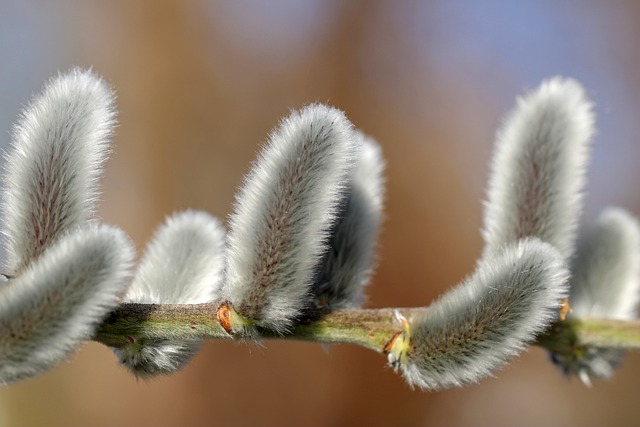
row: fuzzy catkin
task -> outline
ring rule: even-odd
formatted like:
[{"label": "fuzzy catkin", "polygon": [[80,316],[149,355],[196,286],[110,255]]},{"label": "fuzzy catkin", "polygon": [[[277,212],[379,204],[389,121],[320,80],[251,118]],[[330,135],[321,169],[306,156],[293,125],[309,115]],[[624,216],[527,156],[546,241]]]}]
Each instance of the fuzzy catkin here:
[{"label": "fuzzy catkin", "polygon": [[99,323],[119,302],[127,286],[134,257],[133,247],[126,234],[116,228],[104,226],[92,226],[71,232],[63,236],[45,250],[43,254],[29,265],[20,276],[0,286],[0,384],[7,384],[33,376],[52,368],[64,360],[85,341],[90,339]]},{"label": "fuzzy catkin", "polygon": [[594,126],[593,107],[581,85],[575,80],[560,77],[556,77],[543,82],[538,89],[519,99],[516,107],[508,116],[498,133],[485,207],[483,234],[487,250],[528,237],[536,237],[556,247],[567,260],[573,252],[578,222],[582,207],[582,195]]},{"label": "fuzzy catkin", "polygon": [[311,291],[312,302],[308,310],[324,313],[337,309],[355,308],[361,306],[364,301],[364,288],[370,279],[374,257],[375,244],[381,220],[384,195],[384,162],[380,148],[375,141],[357,131],[355,137],[360,140],[356,163],[349,176],[345,197],[338,211],[337,218],[332,227],[328,246],[315,277]]},{"label": "fuzzy catkin", "polygon": [[[622,320],[630,320],[637,319],[640,296],[640,227],[636,219],[623,209],[617,208],[608,208],[602,212],[579,240],[577,252],[572,264],[572,276],[570,282],[570,305],[572,310],[568,318],[596,318]],[[590,385],[592,379],[611,378],[624,353],[622,350],[589,347],[568,355],[552,354],[552,359],[566,375],[577,375],[584,384]]]},{"label": "fuzzy catkin", "polygon": [[575,317],[598,317],[621,320],[631,320],[637,318],[638,303],[640,299],[640,227],[637,220],[632,215],[620,208],[608,208],[601,213],[579,241],[577,253],[572,264],[570,303]]},{"label": "fuzzy catkin", "polygon": [[91,218],[98,195],[98,181],[102,172],[102,166],[108,155],[110,139],[115,123],[114,97],[111,90],[104,81],[90,71],[75,69],[51,79],[27,107],[13,129],[11,149],[5,157],[2,214],[3,231],[7,242],[6,251],[5,272],[15,275],[24,269],[31,260],[41,254],[44,248],[65,232],[75,227],[85,225]]},{"label": "fuzzy catkin", "polygon": [[567,272],[562,257],[555,248],[537,239],[526,239],[488,252],[471,276],[430,305],[424,313],[409,320],[411,335],[411,348],[407,355],[407,361],[400,366],[404,376],[411,385],[426,389],[436,389],[460,386],[481,380],[503,365],[508,359],[516,355],[556,318],[560,302],[567,294]]},{"label": "fuzzy catkin", "polygon": [[344,196],[345,181],[353,164],[357,146],[350,123],[341,111],[324,105],[314,104],[292,113],[270,136],[269,141],[249,173],[237,197],[234,212],[231,217],[228,243],[229,251],[227,280],[223,288],[223,297],[243,316],[260,326],[280,332],[286,331],[305,306],[312,283],[314,271],[326,249],[331,225],[335,221],[338,208]]},{"label": "fuzzy catkin", "polygon": [[[148,245],[125,299],[126,302],[150,304],[197,304],[211,302],[219,298],[219,292],[223,279],[225,259],[224,232],[218,221],[206,213],[197,211],[187,211],[171,215],[157,231]],[[199,341],[181,342],[162,340],[147,340],[135,342],[114,350],[121,363],[137,376],[145,378],[160,374],[167,374],[177,371],[186,365],[203,344]]]}]

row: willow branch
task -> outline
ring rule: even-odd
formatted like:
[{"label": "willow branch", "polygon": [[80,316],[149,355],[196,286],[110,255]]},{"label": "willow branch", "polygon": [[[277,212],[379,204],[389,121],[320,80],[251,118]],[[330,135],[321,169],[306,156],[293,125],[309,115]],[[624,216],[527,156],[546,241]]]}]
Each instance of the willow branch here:
[{"label": "willow branch", "polygon": [[545,335],[538,337],[536,344],[556,353],[570,353],[581,347],[613,348],[631,350],[640,350],[640,321],[627,321],[604,319],[593,319],[570,319],[555,323]]},{"label": "willow branch", "polygon": [[[268,330],[258,330],[258,335],[247,336],[231,335],[219,323],[216,313],[218,308],[217,304],[179,305],[123,304],[108,316],[98,330],[93,340],[117,348],[136,341],[170,340],[179,341],[221,339],[288,339],[328,343],[346,343],[358,345],[384,354],[395,336],[402,331],[402,325],[398,322],[396,312],[408,318],[427,308],[371,309],[339,310],[326,315],[317,320],[296,326],[288,334],[280,335]],[[581,347],[588,346],[639,350],[640,346],[640,322],[595,319],[557,321],[546,333],[538,338],[535,344],[557,353],[570,353]]]},{"label": "willow branch", "polygon": [[229,334],[219,323],[217,315],[218,304],[178,305],[128,304],[123,304],[108,316],[99,328],[93,340],[112,347],[121,347],[134,341],[157,340],[172,340],[179,341],[221,339],[289,339],[327,343],[348,343],[362,346],[383,353],[385,345],[403,328],[396,319],[395,312],[398,311],[405,316],[422,309],[379,309],[339,310],[326,315],[315,321],[296,326],[287,334],[279,335],[273,331],[258,329],[258,335],[242,336]]}]

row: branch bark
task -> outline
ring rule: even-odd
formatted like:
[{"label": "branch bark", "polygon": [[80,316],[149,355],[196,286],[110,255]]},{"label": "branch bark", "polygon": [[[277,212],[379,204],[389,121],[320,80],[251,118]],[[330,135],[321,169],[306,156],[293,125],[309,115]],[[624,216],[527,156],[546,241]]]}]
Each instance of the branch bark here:
[{"label": "branch bark", "polygon": [[[123,304],[110,314],[99,327],[94,340],[108,346],[118,348],[136,341],[161,340],[183,341],[219,339],[287,339],[329,343],[345,343],[358,345],[385,354],[394,338],[403,330],[402,325],[397,319],[396,312],[408,319],[427,308],[369,309],[337,310],[315,321],[296,326],[288,334],[280,335],[269,330],[259,329],[250,335],[230,334],[222,327],[217,317],[218,304],[183,305]],[[588,346],[636,350],[640,349],[640,322],[599,319],[569,319],[555,323],[545,334],[538,337],[535,344],[559,354],[570,354],[580,348]]]}]

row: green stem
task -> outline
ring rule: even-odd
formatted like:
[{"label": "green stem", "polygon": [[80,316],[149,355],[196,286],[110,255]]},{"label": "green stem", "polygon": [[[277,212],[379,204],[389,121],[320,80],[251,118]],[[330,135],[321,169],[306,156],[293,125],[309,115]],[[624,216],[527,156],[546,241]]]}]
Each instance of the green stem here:
[{"label": "green stem", "polygon": [[218,304],[181,305],[123,304],[110,314],[100,326],[93,340],[109,346],[118,348],[135,341],[163,340],[183,341],[217,339],[288,339],[330,343],[347,343],[359,345],[380,352],[384,352],[385,346],[402,328],[395,315],[396,310],[405,316],[424,309],[374,309],[340,310],[330,313],[315,321],[296,326],[289,334],[280,335],[272,331],[260,329],[248,335],[231,335],[219,323],[217,315]]},{"label": "green stem", "polygon": [[556,353],[568,354],[580,347],[590,347],[613,348],[631,350],[640,350],[640,321],[627,321],[604,319],[567,319],[552,326],[547,333],[539,337],[536,344]]},{"label": "green stem", "polygon": [[[231,335],[221,325],[217,317],[218,304],[174,305],[122,304],[100,326],[93,340],[112,347],[121,347],[136,341],[159,340],[184,341],[218,339],[288,339],[330,343],[347,343],[362,346],[380,353],[386,353],[395,337],[403,331],[403,326],[396,313],[410,319],[414,315],[427,309],[421,308],[339,310],[326,315],[318,320],[297,326],[288,334],[279,335],[271,331],[259,329],[248,335]],[[640,349],[640,321],[620,321],[595,319],[557,321],[545,334],[538,337],[536,344],[556,353],[570,353],[578,347],[588,346],[627,349]]]},{"label": "green stem", "polygon": [[183,341],[230,338],[216,318],[217,306],[213,304],[179,305],[133,304],[122,304],[106,318],[99,328],[94,340],[109,346],[119,348],[134,341],[149,340],[164,340]]},{"label": "green stem", "polygon": [[338,310],[326,315],[317,321],[308,324],[295,327],[290,335],[285,336],[282,338],[331,343],[346,343],[358,345],[381,353],[385,352],[385,348],[394,337],[402,331],[402,324],[396,319],[396,312],[406,317],[424,309],[366,309]]}]

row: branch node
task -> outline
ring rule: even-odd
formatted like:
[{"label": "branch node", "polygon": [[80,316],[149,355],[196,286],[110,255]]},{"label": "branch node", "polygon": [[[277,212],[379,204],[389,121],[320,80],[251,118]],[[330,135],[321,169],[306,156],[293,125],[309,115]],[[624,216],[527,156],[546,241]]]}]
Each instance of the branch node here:
[{"label": "branch node", "polygon": [[390,365],[396,370],[398,369],[400,365],[405,363],[410,346],[410,337],[411,339],[410,325],[406,318],[396,309],[394,313],[396,320],[400,322],[402,326],[402,330],[394,335],[385,345],[383,351],[387,354],[387,358]]}]

